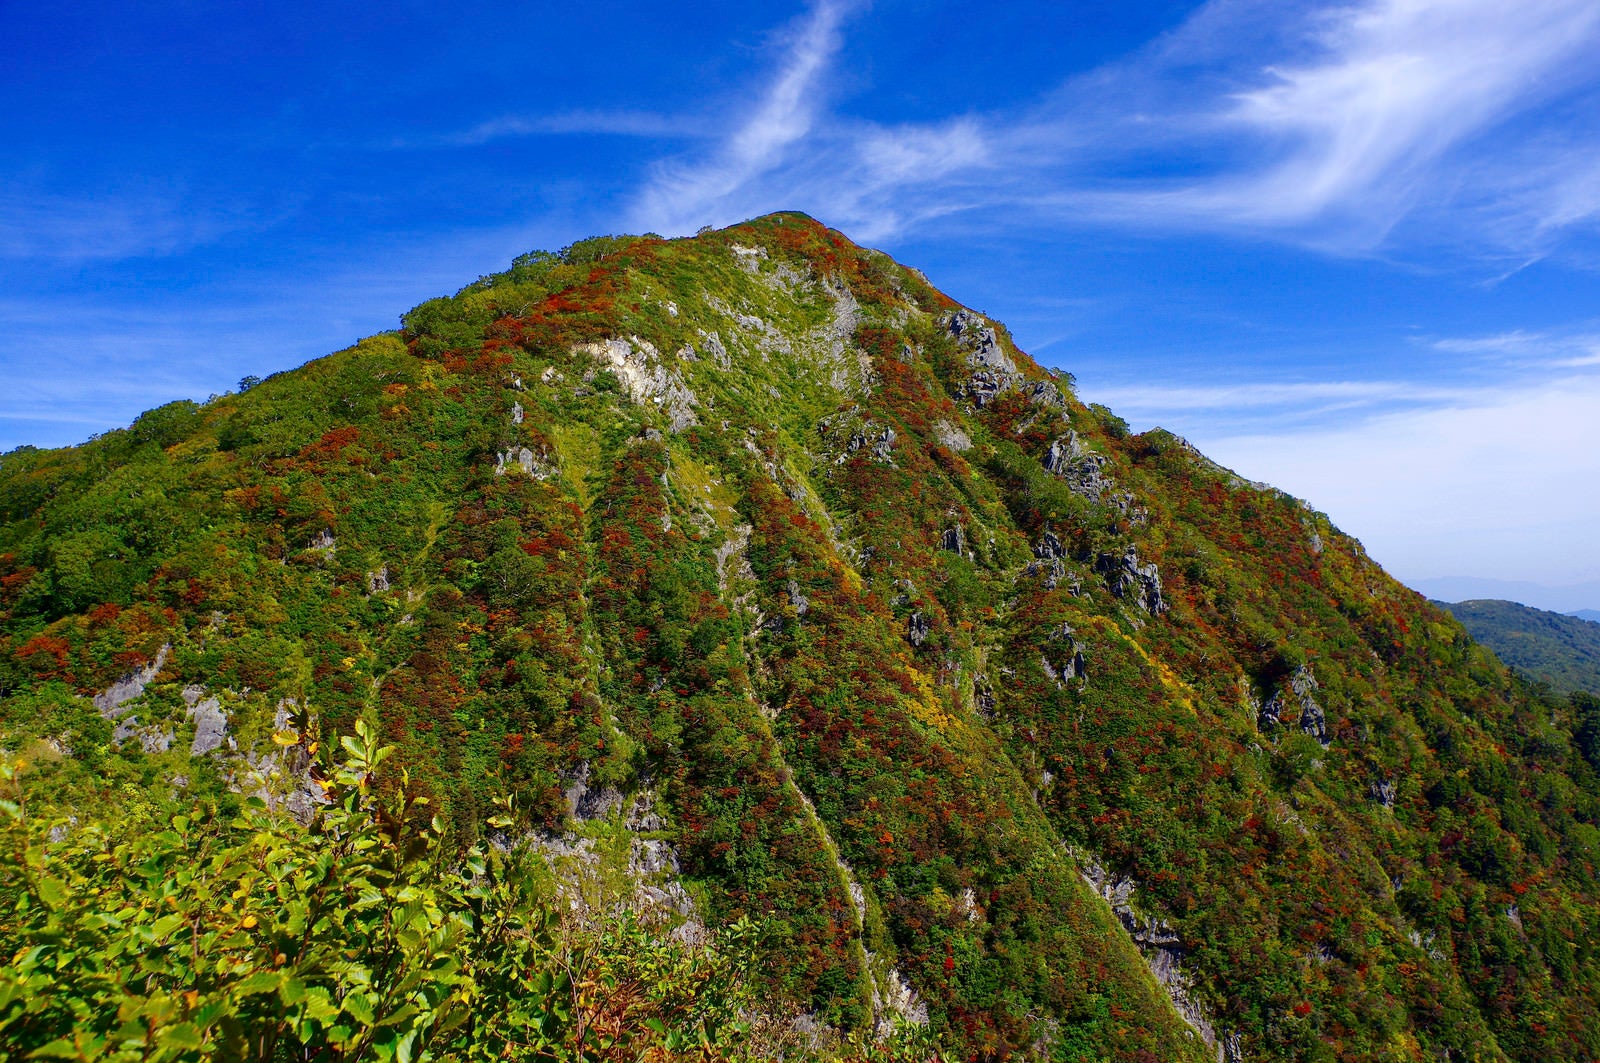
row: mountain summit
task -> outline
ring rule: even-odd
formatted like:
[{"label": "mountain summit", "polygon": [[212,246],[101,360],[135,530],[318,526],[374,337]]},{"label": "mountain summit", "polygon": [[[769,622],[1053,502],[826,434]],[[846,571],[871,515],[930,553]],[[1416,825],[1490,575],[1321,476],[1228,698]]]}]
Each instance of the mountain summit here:
[{"label": "mountain summit", "polygon": [[328,750],[363,719],[398,747],[409,781],[459,838],[486,836],[496,794],[512,795],[518,830],[570,851],[606,827],[654,898],[697,925],[760,924],[770,991],[842,1030],[921,1022],[954,1053],[1085,1059],[1591,1059],[1600,1056],[1599,708],[1527,691],[1449,617],[1391,579],[1319,512],[1217,466],[1170,432],[1138,434],[1018,350],[1003,325],[944,296],[917,272],[792,212],[681,240],[606,237],[531,256],[405,315],[402,328],[204,404],[171,403],[75,449],[14,451],[0,459],[0,712],[7,748],[28,748],[62,808],[105,809],[255,789],[303,818],[315,813]]}]

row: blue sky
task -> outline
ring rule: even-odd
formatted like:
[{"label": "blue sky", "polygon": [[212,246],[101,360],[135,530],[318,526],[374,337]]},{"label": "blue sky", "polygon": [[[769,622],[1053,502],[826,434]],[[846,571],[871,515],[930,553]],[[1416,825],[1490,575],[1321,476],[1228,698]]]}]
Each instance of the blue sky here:
[{"label": "blue sky", "polygon": [[1185,435],[1223,463],[1311,500],[1402,578],[1428,589],[1445,576],[1520,582],[1515,597],[1564,610],[1600,604],[1600,63],[1600,3],[1584,0],[1361,0],[1333,5],[1240,1],[989,5],[869,2],[646,4],[150,3],[0,4],[0,446],[72,444],[175,397],[202,398],[394,326],[400,311],[502,266],[517,253],[604,232],[684,233],[778,209],[801,209],[922,269],[954,296],[1010,324],[1025,350],[1076,375],[1084,398]]}]

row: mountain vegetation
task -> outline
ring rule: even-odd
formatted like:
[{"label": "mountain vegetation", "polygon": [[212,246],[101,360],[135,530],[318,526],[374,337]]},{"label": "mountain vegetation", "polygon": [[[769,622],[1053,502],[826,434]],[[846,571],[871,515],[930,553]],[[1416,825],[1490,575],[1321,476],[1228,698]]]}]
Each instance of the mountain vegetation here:
[{"label": "mountain vegetation", "polygon": [[1003,326],[936,291],[924,276],[795,213],[683,238],[605,237],[530,256],[403,316],[402,328],[200,404],[176,401],[74,449],[13,451],[0,458],[0,740],[9,760],[0,917],[0,1046],[42,1058],[635,1059],[889,1055],[1077,1060],[1600,1059],[1600,702],[1529,686],[1303,502],[1236,477],[1169,432],[1137,433],[1017,349]]},{"label": "mountain vegetation", "polygon": [[1436,603],[1451,613],[1475,639],[1492,649],[1503,662],[1562,693],[1581,691],[1600,694],[1600,623],[1575,616],[1540,610],[1509,601],[1475,600],[1451,604]]}]

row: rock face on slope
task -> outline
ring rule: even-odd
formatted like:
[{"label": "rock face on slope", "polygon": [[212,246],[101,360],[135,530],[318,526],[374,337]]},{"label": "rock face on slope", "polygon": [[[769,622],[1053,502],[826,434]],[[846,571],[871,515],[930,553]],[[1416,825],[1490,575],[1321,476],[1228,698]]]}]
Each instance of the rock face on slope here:
[{"label": "rock face on slope", "polygon": [[309,815],[316,758],[361,716],[375,717],[408,764],[411,782],[467,838],[480,832],[495,793],[512,790],[527,829],[577,852],[576,826],[616,819],[647,895],[701,926],[750,915],[768,929],[771,987],[840,1029],[921,1020],[952,1054],[1080,1059],[1583,1059],[1600,1057],[1599,711],[1525,690],[1446,616],[1389,579],[1319,513],[1212,464],[1168,432],[1137,435],[1016,349],[1003,326],[953,302],[913,272],[799,215],[783,213],[688,240],[604,238],[533,256],[405,315],[403,328],[201,406],[176,402],[78,448],[0,456],[0,746],[33,750],[65,803],[107,801],[106,778],[157,795],[274,792]]}]

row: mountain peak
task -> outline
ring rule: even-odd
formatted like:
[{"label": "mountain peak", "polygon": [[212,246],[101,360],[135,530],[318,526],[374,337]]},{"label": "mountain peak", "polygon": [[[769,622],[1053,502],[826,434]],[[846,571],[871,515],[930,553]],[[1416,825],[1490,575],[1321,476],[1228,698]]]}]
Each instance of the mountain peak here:
[{"label": "mountain peak", "polygon": [[312,817],[327,752],[362,724],[398,748],[406,786],[463,840],[498,831],[503,798],[552,863],[610,875],[667,925],[761,924],[770,997],[845,1032],[921,1022],[953,1053],[998,1056],[1037,1049],[1061,1058],[1183,1059],[1417,1053],[1578,1058],[1600,1024],[1600,991],[1579,941],[1599,910],[1592,871],[1598,800],[1588,708],[1525,689],[1446,615],[1391,580],[1319,512],[1213,464],[1170,432],[1138,434],[1018,349],[1003,325],[941,294],[925,277],[799,213],[783,212],[685,239],[602,237],[539,253],[405,313],[400,328],[206,404],[172,403],[77,449],[12,453],[0,466],[0,684],[8,748],[49,749],[45,803],[87,815],[107,807],[106,779],[137,780],[151,803],[255,792]]}]

